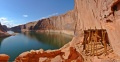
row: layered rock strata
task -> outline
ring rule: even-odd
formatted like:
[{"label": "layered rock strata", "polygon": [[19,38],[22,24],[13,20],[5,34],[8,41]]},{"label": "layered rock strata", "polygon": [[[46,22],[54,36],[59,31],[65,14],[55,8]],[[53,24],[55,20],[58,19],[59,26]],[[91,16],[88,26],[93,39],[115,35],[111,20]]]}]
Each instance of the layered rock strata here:
[{"label": "layered rock strata", "polygon": [[39,30],[57,30],[62,32],[63,31],[69,31],[73,32],[74,35],[74,32],[75,28],[74,30],[75,26],[76,17],[73,9],[72,11],[70,11],[65,14],[57,16],[54,16],[49,18],[43,19],[39,21],[38,22],[35,26],[34,29],[38,31]]}]

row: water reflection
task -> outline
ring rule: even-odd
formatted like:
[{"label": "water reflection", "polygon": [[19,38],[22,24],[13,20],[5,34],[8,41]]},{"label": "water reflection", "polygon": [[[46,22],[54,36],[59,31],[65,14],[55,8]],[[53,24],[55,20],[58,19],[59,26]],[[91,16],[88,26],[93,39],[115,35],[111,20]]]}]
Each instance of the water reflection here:
[{"label": "water reflection", "polygon": [[51,32],[53,33],[47,32],[38,33],[34,32],[25,32],[24,34],[31,39],[33,39],[38,40],[38,41],[43,43],[46,44],[59,48],[63,46],[65,44],[69,42],[72,38],[72,36],[64,34],[60,33],[62,34],[58,33],[55,33]]},{"label": "water reflection", "polygon": [[0,48],[1,50],[1,46],[3,39],[4,41],[4,38],[0,38]]},{"label": "water reflection", "polygon": [[61,47],[72,39],[72,36],[67,35],[63,34],[53,33],[39,33],[31,32],[27,32],[25,33],[20,33],[14,36],[12,36],[5,38],[0,38],[0,54],[8,54],[10,56],[10,60],[13,61],[17,56],[23,52],[33,50],[31,49],[36,50],[37,50],[41,48],[45,50],[51,49],[54,50],[52,49],[57,49]]}]

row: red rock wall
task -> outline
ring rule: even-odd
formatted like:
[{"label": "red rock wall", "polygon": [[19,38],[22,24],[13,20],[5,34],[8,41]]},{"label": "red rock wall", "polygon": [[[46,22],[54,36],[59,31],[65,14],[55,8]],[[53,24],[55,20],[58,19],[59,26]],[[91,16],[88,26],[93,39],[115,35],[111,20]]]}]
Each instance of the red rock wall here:
[{"label": "red rock wall", "polygon": [[74,10],[70,11],[65,14],[57,16],[55,16],[48,18],[40,20],[38,22],[35,27],[35,30],[67,30],[74,31],[75,23],[75,19],[76,19],[74,11],[72,11]]},{"label": "red rock wall", "polygon": [[21,25],[10,28],[12,31],[19,32],[24,31],[22,32],[26,31],[29,31],[34,30],[34,27],[37,23],[37,21],[33,22],[31,22]]},{"label": "red rock wall", "polygon": [[76,15],[75,14],[74,10],[72,10],[70,11],[65,14],[64,14],[57,16],[51,16],[53,17],[43,19],[38,21],[32,22],[22,25],[16,26],[17,27],[12,27],[11,30],[16,31],[27,31],[36,30],[34,31],[43,30],[58,30],[58,31],[62,30],[66,30],[74,32],[75,28]]},{"label": "red rock wall", "polygon": [[24,27],[22,27],[22,29],[33,30],[35,25],[37,24],[37,21],[33,22],[30,22],[24,25]]},{"label": "red rock wall", "polygon": [[120,6],[119,2],[120,2],[119,0],[75,0],[75,7],[74,9],[78,16],[77,21],[76,32],[74,33],[81,34],[84,29],[95,28],[95,27],[99,29],[99,28],[103,28],[107,30],[108,35],[110,43],[113,48],[114,52],[116,52],[120,57],[120,49],[119,51],[120,43],[120,27],[119,29],[120,23],[119,15],[120,11],[119,10]]}]

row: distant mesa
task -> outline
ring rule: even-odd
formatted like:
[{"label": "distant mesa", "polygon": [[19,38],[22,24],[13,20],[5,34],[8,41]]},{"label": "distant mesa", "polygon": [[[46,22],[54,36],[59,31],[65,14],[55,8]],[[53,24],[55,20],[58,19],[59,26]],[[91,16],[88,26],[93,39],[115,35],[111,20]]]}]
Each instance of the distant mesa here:
[{"label": "distant mesa", "polygon": [[3,25],[2,26],[0,22],[0,39],[2,37],[6,37],[11,36],[11,35],[7,33],[8,28],[6,27],[8,26]]}]

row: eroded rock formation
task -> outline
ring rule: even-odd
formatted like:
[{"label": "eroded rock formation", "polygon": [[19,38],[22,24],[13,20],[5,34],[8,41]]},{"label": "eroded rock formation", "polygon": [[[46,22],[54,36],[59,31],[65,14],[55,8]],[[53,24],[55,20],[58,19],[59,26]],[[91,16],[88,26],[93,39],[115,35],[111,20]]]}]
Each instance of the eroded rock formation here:
[{"label": "eroded rock formation", "polygon": [[8,55],[4,54],[0,54],[0,62],[8,62],[8,61],[10,57]]},{"label": "eroded rock formation", "polygon": [[119,11],[120,5],[120,1],[118,0],[75,0],[75,7],[74,9],[77,13],[77,21],[76,32],[77,34],[81,34],[83,32],[81,31],[85,29],[89,29],[91,28],[95,29],[96,26],[97,29],[102,28],[106,29],[108,34],[109,40],[110,43],[115,53],[116,52],[120,57],[120,52],[119,48],[120,42],[119,43],[120,39],[120,31],[119,26],[120,26],[119,22],[120,23],[119,15],[120,9]]},{"label": "eroded rock formation", "polygon": [[64,56],[66,56],[64,51],[63,53],[61,50],[52,51],[50,50],[47,51],[43,51],[41,48],[41,50],[37,50],[37,51],[32,50],[29,52],[25,52],[19,55],[20,56],[16,58],[15,62],[20,62],[18,61],[27,62],[69,62],[73,61],[82,62],[84,61],[82,56],[81,56],[79,52],[77,52],[75,48],[71,47],[69,49],[70,52],[68,56],[67,57],[69,58],[65,59]]}]

